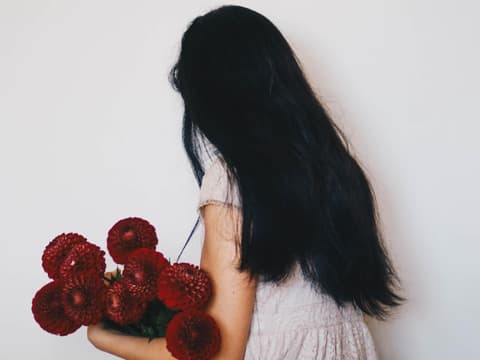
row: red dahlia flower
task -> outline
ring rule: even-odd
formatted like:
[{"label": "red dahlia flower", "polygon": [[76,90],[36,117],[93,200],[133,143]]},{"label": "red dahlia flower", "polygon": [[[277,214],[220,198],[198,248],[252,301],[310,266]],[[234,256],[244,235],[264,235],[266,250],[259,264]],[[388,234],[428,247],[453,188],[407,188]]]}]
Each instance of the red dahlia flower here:
[{"label": "red dahlia flower", "polygon": [[147,303],[133,296],[128,290],[124,281],[121,280],[116,282],[108,288],[107,293],[106,310],[106,314],[108,318],[120,325],[132,324],[140,321],[145,312],[147,307]]},{"label": "red dahlia flower", "polygon": [[86,272],[91,272],[101,277],[104,273],[106,268],[105,253],[101,248],[94,244],[88,242],[76,244],[65,258],[59,270],[60,276],[64,279]]},{"label": "red dahlia flower", "polygon": [[59,273],[60,267],[66,257],[74,246],[80,243],[86,243],[87,239],[81,235],[76,233],[62,233],[54,238],[45,248],[42,257],[42,266],[43,268],[50,278],[55,279],[59,278],[60,274]]},{"label": "red dahlia flower", "polygon": [[107,247],[110,254],[114,261],[119,264],[125,264],[129,253],[139,248],[144,248],[155,249],[158,241],[155,229],[149,222],[141,218],[133,217],[129,217],[119,221],[109,230],[107,240]]},{"label": "red dahlia flower", "polygon": [[104,314],[107,287],[101,277],[94,273],[81,273],[66,279],[62,292],[62,303],[66,314],[77,323],[87,326],[98,323]]},{"label": "red dahlia flower", "polygon": [[79,329],[81,325],[75,322],[66,315],[61,300],[63,284],[63,280],[55,280],[47,284],[37,291],[32,301],[32,311],[35,320],[43,330],[56,335],[64,336],[72,333]]},{"label": "red dahlia flower", "polygon": [[197,266],[187,263],[176,263],[172,265],[164,268],[159,275],[157,285],[158,289],[157,294],[158,298],[168,307],[174,310],[185,310],[193,307],[198,308],[203,307],[207,303],[211,296],[212,292],[212,285],[206,272]]},{"label": "red dahlia flower", "polygon": [[129,291],[140,300],[145,301],[150,301],[156,298],[157,292],[157,280],[160,273],[164,267],[169,266],[169,261],[159,252],[151,249],[141,248],[130,253],[127,259],[122,276]]},{"label": "red dahlia flower", "polygon": [[205,360],[210,359],[219,351],[221,339],[219,328],[213,318],[208,314],[199,310],[194,309],[183,312],[177,313],[168,324],[166,332],[166,346],[170,353],[176,358],[180,360]]}]

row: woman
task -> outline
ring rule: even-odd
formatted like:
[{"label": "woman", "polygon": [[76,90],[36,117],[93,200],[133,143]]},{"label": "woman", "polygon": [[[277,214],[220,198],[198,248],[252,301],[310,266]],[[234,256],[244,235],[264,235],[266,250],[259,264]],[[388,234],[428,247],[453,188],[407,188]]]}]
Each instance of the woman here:
[{"label": "woman", "polygon": [[[206,309],[218,322],[222,336],[221,350],[214,359],[369,359],[376,359],[374,343],[362,316],[367,315],[383,320],[404,300],[396,291],[399,281],[381,240],[372,188],[359,164],[349,152],[348,142],[321,105],[305,77],[292,49],[276,27],[261,14],[241,6],[223,6],[194,19],[183,36],[179,58],[171,72],[171,81],[184,100],[183,142],[197,180],[201,186],[198,210],[206,228],[200,266],[209,273],[214,285],[214,296]],[[164,339],[148,340],[109,332],[100,325],[89,327],[88,337],[97,348],[128,359],[173,359],[166,349]],[[206,167],[202,155],[208,152],[206,142],[214,149],[215,156]]]}]

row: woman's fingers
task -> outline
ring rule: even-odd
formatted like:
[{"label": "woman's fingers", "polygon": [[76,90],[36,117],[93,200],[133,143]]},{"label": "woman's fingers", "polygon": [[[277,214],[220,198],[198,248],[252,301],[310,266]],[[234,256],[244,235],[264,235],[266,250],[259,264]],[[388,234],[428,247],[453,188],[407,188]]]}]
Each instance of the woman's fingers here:
[{"label": "woman's fingers", "polygon": [[104,280],[107,285],[110,285],[113,279],[117,278],[121,273],[120,269],[117,268],[117,269],[113,271],[105,272],[104,276]]}]

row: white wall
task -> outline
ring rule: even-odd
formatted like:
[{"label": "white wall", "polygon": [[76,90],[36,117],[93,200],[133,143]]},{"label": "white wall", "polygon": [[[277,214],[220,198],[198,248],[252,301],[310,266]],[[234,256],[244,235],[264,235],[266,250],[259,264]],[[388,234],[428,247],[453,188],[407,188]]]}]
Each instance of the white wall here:
[{"label": "white wall", "polygon": [[[161,250],[174,259],[194,223],[198,190],[180,142],[181,102],[170,88],[165,76],[177,53],[180,37],[189,19],[221,3],[210,1],[94,1],[0,0],[0,212],[2,257],[0,261],[2,280],[0,303],[1,359],[105,359],[110,357],[95,350],[87,341],[84,329],[63,339],[43,332],[33,320],[30,309],[32,294],[48,280],[39,266],[42,249],[57,233],[77,230],[104,248],[107,229],[117,220],[126,216],[144,216],[157,227]],[[480,78],[479,23],[474,21],[480,9],[474,1],[397,0],[289,1],[258,0],[240,2],[268,16],[282,31],[295,48],[311,80],[350,137],[369,171],[377,193],[386,237],[410,301],[389,323],[370,323],[382,359],[480,359],[477,337],[480,333],[480,297],[478,264],[480,177],[478,134],[480,130],[478,102]],[[183,259],[198,262],[201,229]]]}]

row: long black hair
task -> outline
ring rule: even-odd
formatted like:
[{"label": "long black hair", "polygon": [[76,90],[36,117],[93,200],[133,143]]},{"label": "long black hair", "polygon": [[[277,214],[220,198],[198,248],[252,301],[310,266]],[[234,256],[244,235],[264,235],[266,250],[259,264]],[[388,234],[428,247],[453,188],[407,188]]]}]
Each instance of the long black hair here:
[{"label": "long black hair", "polygon": [[206,141],[212,144],[226,165],[230,180],[238,185],[242,207],[241,256],[240,271],[249,271],[251,276],[261,276],[263,280],[277,282],[286,278],[296,261],[300,263],[303,274],[317,289],[330,295],[340,306],[350,302],[367,314],[384,320],[393,308],[406,300],[396,292],[400,282],[386,251],[379,229],[373,189],[359,163],[351,153],[347,139],[325,110],[307,81],[297,57],[285,38],[272,22],[257,12],[241,6],[224,5],[192,20],[182,37],[180,55],[168,74],[172,86],[181,94],[184,104],[183,129],[183,143],[199,186],[205,171],[203,155]]}]

